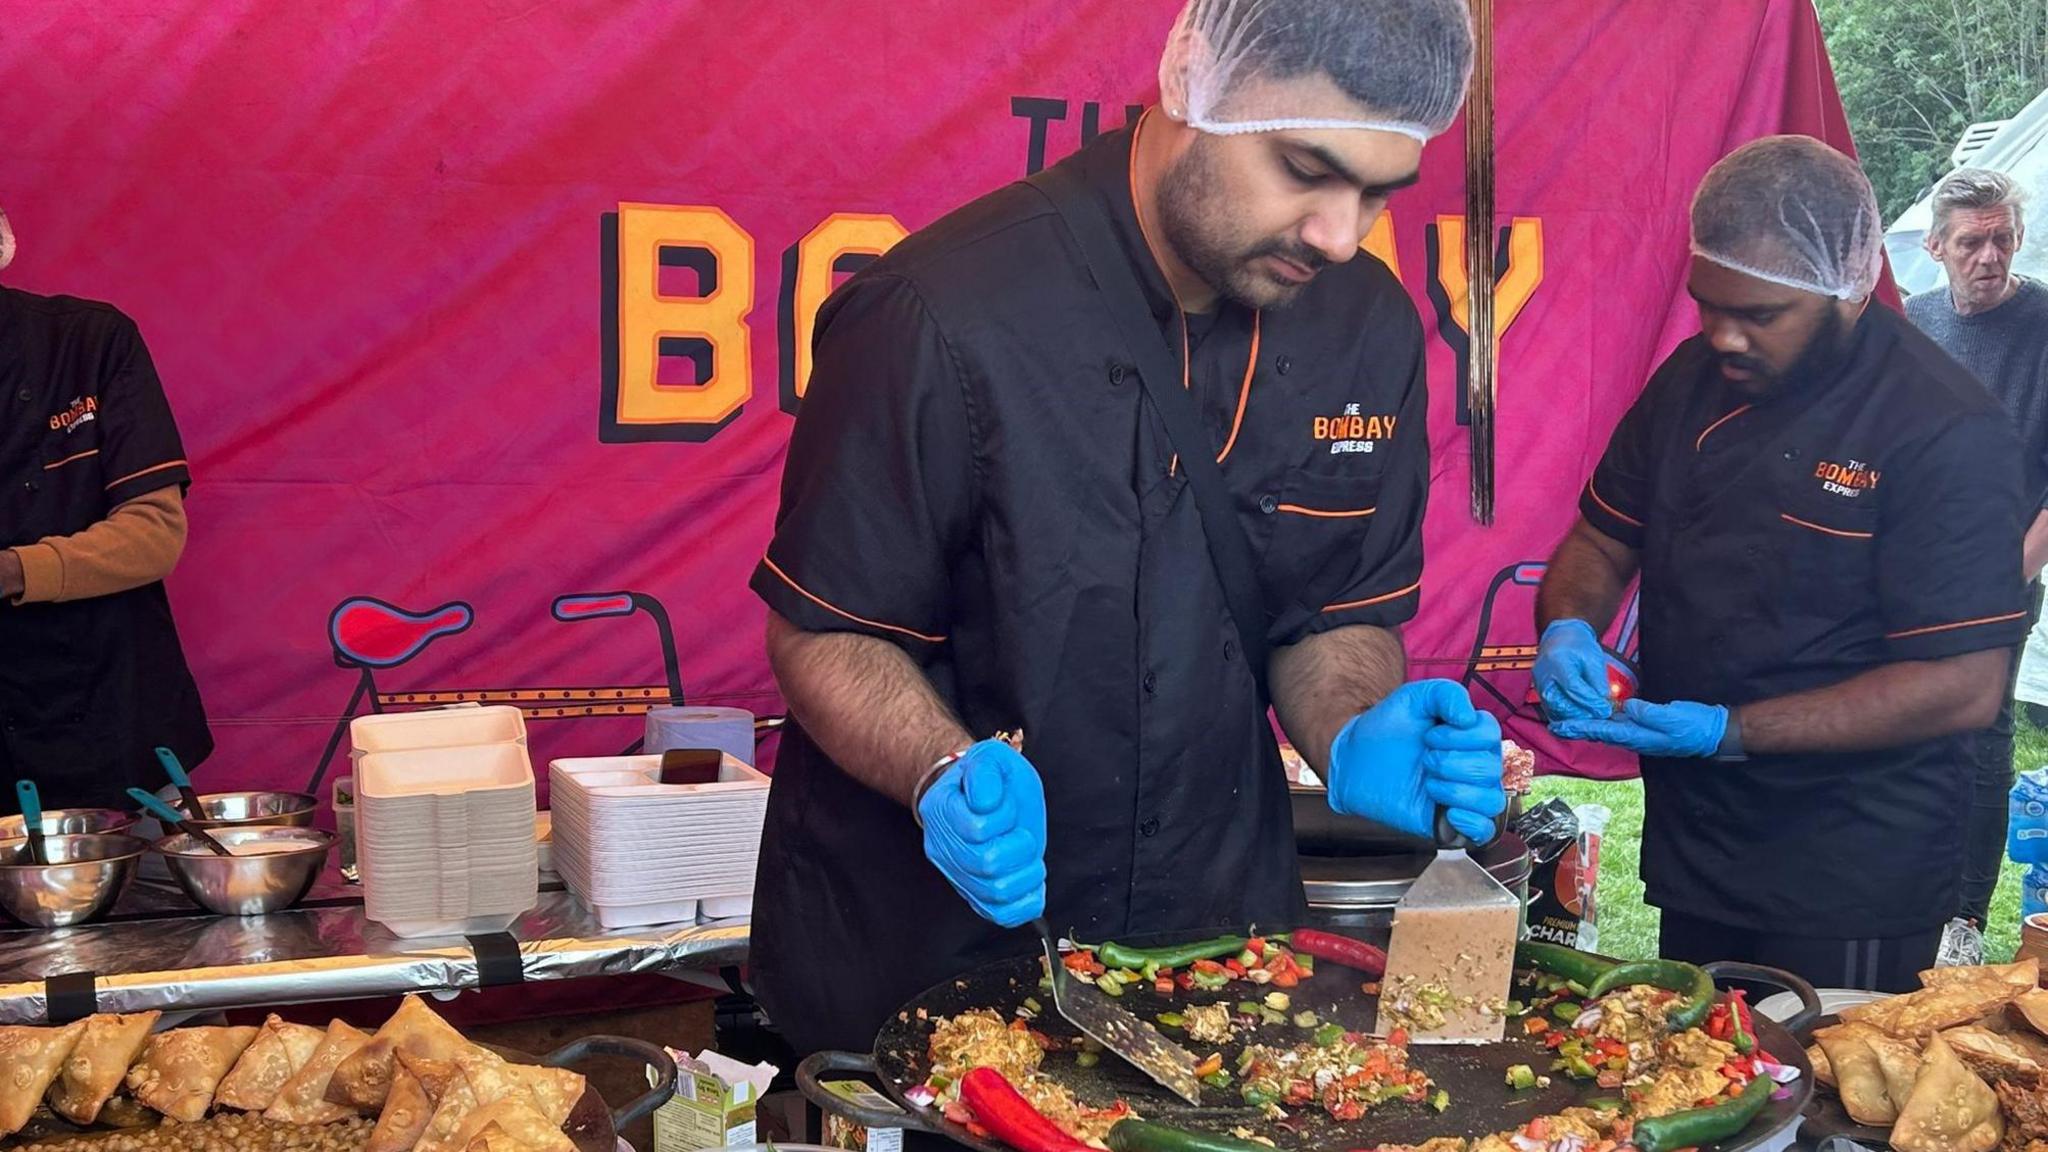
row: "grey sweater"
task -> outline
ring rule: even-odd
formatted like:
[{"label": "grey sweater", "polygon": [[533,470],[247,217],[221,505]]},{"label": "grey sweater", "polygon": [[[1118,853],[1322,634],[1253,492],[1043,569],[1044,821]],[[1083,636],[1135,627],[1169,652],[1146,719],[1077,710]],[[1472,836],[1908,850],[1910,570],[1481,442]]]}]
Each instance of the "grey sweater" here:
[{"label": "grey sweater", "polygon": [[2024,444],[2029,491],[2042,507],[2048,507],[2048,287],[2023,277],[2015,296],[1990,311],[1970,316],[1958,315],[1945,285],[1913,297],[1906,302],[1906,313],[1911,321],[1987,386],[2011,416]]}]

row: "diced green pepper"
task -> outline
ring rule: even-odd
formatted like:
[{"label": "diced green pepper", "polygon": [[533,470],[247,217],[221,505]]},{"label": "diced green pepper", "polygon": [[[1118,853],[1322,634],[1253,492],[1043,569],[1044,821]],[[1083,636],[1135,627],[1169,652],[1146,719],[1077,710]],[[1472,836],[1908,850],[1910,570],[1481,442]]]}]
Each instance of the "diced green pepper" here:
[{"label": "diced green pepper", "polygon": [[1285,1014],[1268,1008],[1260,1008],[1260,1016],[1264,1024],[1280,1026],[1289,1022]]},{"label": "diced green pepper", "polygon": [[1201,1078],[1201,1082],[1206,1086],[1219,1089],[1227,1087],[1232,1081],[1232,1077],[1228,1071],[1219,1068],[1214,1072]]},{"label": "diced green pepper", "polygon": [[1147,960],[1140,973],[1141,979],[1148,984],[1157,979],[1158,971],[1160,967],[1156,961]]},{"label": "diced green pepper", "polygon": [[1121,997],[1123,993],[1123,985],[1115,979],[1103,978],[1098,980],[1097,985],[1104,993],[1112,997]]},{"label": "diced green pepper", "polygon": [[1439,1089],[1431,1098],[1429,1102],[1431,1107],[1439,1113],[1444,1112],[1450,1104],[1450,1096],[1447,1090]]},{"label": "diced green pepper", "polygon": [[1582,1006],[1572,1001],[1560,1001],[1551,1008],[1552,1015],[1562,1022],[1569,1023],[1577,1019],[1582,1010]]},{"label": "diced green pepper", "polygon": [[1022,1006],[1028,1011],[1035,1015],[1042,1011],[1042,1004],[1034,997],[1027,997],[1023,1002]]},{"label": "diced green pepper", "polygon": [[1177,1029],[1185,1027],[1185,1019],[1183,1015],[1177,1012],[1170,1011],[1161,1013],[1156,1016],[1157,1022],[1164,1026]]},{"label": "diced green pepper", "polygon": [[1313,1011],[1303,1011],[1293,1016],[1293,1022],[1296,1027],[1307,1029],[1314,1029],[1321,1023],[1319,1018]]},{"label": "diced green pepper", "polygon": [[1241,1001],[1236,1006],[1238,1013],[1249,1016],[1259,1016],[1262,1011],[1262,1005],[1252,1001]]},{"label": "diced green pepper", "polygon": [[1228,972],[1208,972],[1196,970],[1191,973],[1193,983],[1197,988],[1210,991],[1219,990],[1227,984],[1230,978]]},{"label": "diced green pepper", "polygon": [[1345,1030],[1342,1026],[1335,1023],[1329,1023],[1323,1025],[1316,1030],[1313,1036],[1313,1041],[1317,1046],[1326,1048],[1335,1046],[1342,1040],[1345,1034]]},{"label": "diced green pepper", "polygon": [[1519,1064],[1508,1068],[1506,1075],[1506,1082],[1509,1087],[1515,1090],[1524,1090],[1534,1087],[1536,1082],[1536,1074],[1530,1066],[1525,1064]]},{"label": "diced green pepper", "polygon": [[1090,1068],[1096,1066],[1100,1060],[1100,1054],[1084,1050],[1077,1055],[1076,1060],[1077,1065],[1082,1068]]},{"label": "diced green pepper", "polygon": [[1260,962],[1260,957],[1247,948],[1239,954],[1237,958],[1239,963],[1247,968],[1256,967]]},{"label": "diced green pepper", "polygon": [[1292,955],[1296,966],[1306,975],[1313,975],[1315,963],[1314,957],[1307,953],[1297,952]]}]

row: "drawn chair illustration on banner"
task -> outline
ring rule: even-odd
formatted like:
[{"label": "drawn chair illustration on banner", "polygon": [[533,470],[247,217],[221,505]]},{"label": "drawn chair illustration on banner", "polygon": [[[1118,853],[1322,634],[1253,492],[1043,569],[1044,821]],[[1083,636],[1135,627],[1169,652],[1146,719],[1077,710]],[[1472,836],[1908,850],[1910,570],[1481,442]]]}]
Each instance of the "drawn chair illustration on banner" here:
[{"label": "drawn chair illustration on banner", "polygon": [[[467,703],[517,706],[529,720],[643,714],[653,707],[686,704],[676,646],[668,614],[656,598],[636,591],[563,595],[551,602],[550,613],[557,622],[570,623],[644,615],[655,623],[666,683],[658,685],[522,688],[421,688],[394,690],[379,687],[377,675],[410,662],[438,639],[468,630],[475,621],[470,604],[455,600],[424,612],[413,612],[369,596],[348,597],[329,615],[328,636],[336,666],[357,671],[357,683],[305,790],[315,794],[354,717],[360,714]],[[623,754],[637,754],[641,744],[637,739]]]},{"label": "drawn chair illustration on banner", "polygon": [[[1476,687],[1494,698],[1502,706],[1503,714],[1542,723],[1539,709],[1529,701],[1530,676],[1537,652],[1536,644],[1507,644],[1489,643],[1497,600],[1503,590],[1510,587],[1529,589],[1532,603],[1522,605],[1522,621],[1533,619],[1533,594],[1548,567],[1546,562],[1525,561],[1503,568],[1492,579],[1482,601],[1473,647],[1459,682],[1469,689]],[[1632,589],[1623,607],[1622,622],[1614,650],[1632,657],[1638,623],[1639,591]]]}]

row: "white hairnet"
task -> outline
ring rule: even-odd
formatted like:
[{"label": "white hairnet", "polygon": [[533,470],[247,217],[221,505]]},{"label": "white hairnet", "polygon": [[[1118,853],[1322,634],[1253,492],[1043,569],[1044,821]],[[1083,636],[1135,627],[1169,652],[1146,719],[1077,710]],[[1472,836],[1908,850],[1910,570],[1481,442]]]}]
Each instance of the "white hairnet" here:
[{"label": "white hairnet", "polygon": [[1711,168],[1697,190],[1691,208],[1692,253],[1717,264],[1775,284],[1842,299],[1868,297],[1880,278],[1883,232],[1872,185],[1854,160],[1812,137],[1787,135],[1761,138],[1739,148]]},{"label": "white hairnet", "polygon": [[[1189,0],[1178,20],[1161,63],[1160,83],[1171,107],[1179,92],[1188,125],[1216,135],[1291,129],[1359,128],[1394,132],[1424,141],[1452,125],[1465,96],[1473,64],[1473,32],[1466,0]],[[1333,82],[1327,94],[1274,83],[1321,74]]]}]

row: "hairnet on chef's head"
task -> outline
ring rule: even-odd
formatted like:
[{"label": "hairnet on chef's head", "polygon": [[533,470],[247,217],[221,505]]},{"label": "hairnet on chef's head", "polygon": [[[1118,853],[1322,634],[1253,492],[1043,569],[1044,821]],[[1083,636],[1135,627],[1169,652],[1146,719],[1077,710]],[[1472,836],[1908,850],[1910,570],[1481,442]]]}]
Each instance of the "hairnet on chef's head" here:
[{"label": "hairnet on chef's head", "polygon": [[[1465,96],[1473,64],[1474,40],[1467,0],[1187,0],[1161,62],[1160,82],[1172,115],[1209,134],[1233,134],[1290,129],[1360,128],[1394,132],[1424,141],[1452,125]],[[1332,81],[1332,92],[1322,99],[1280,82],[1321,75]]]},{"label": "hairnet on chef's head", "polygon": [[1751,141],[1711,167],[1697,191],[1691,207],[1692,253],[1712,262],[1769,282],[1843,300],[1867,297],[1880,279],[1883,231],[1872,186],[1855,161],[1811,136],[1774,136]]}]

